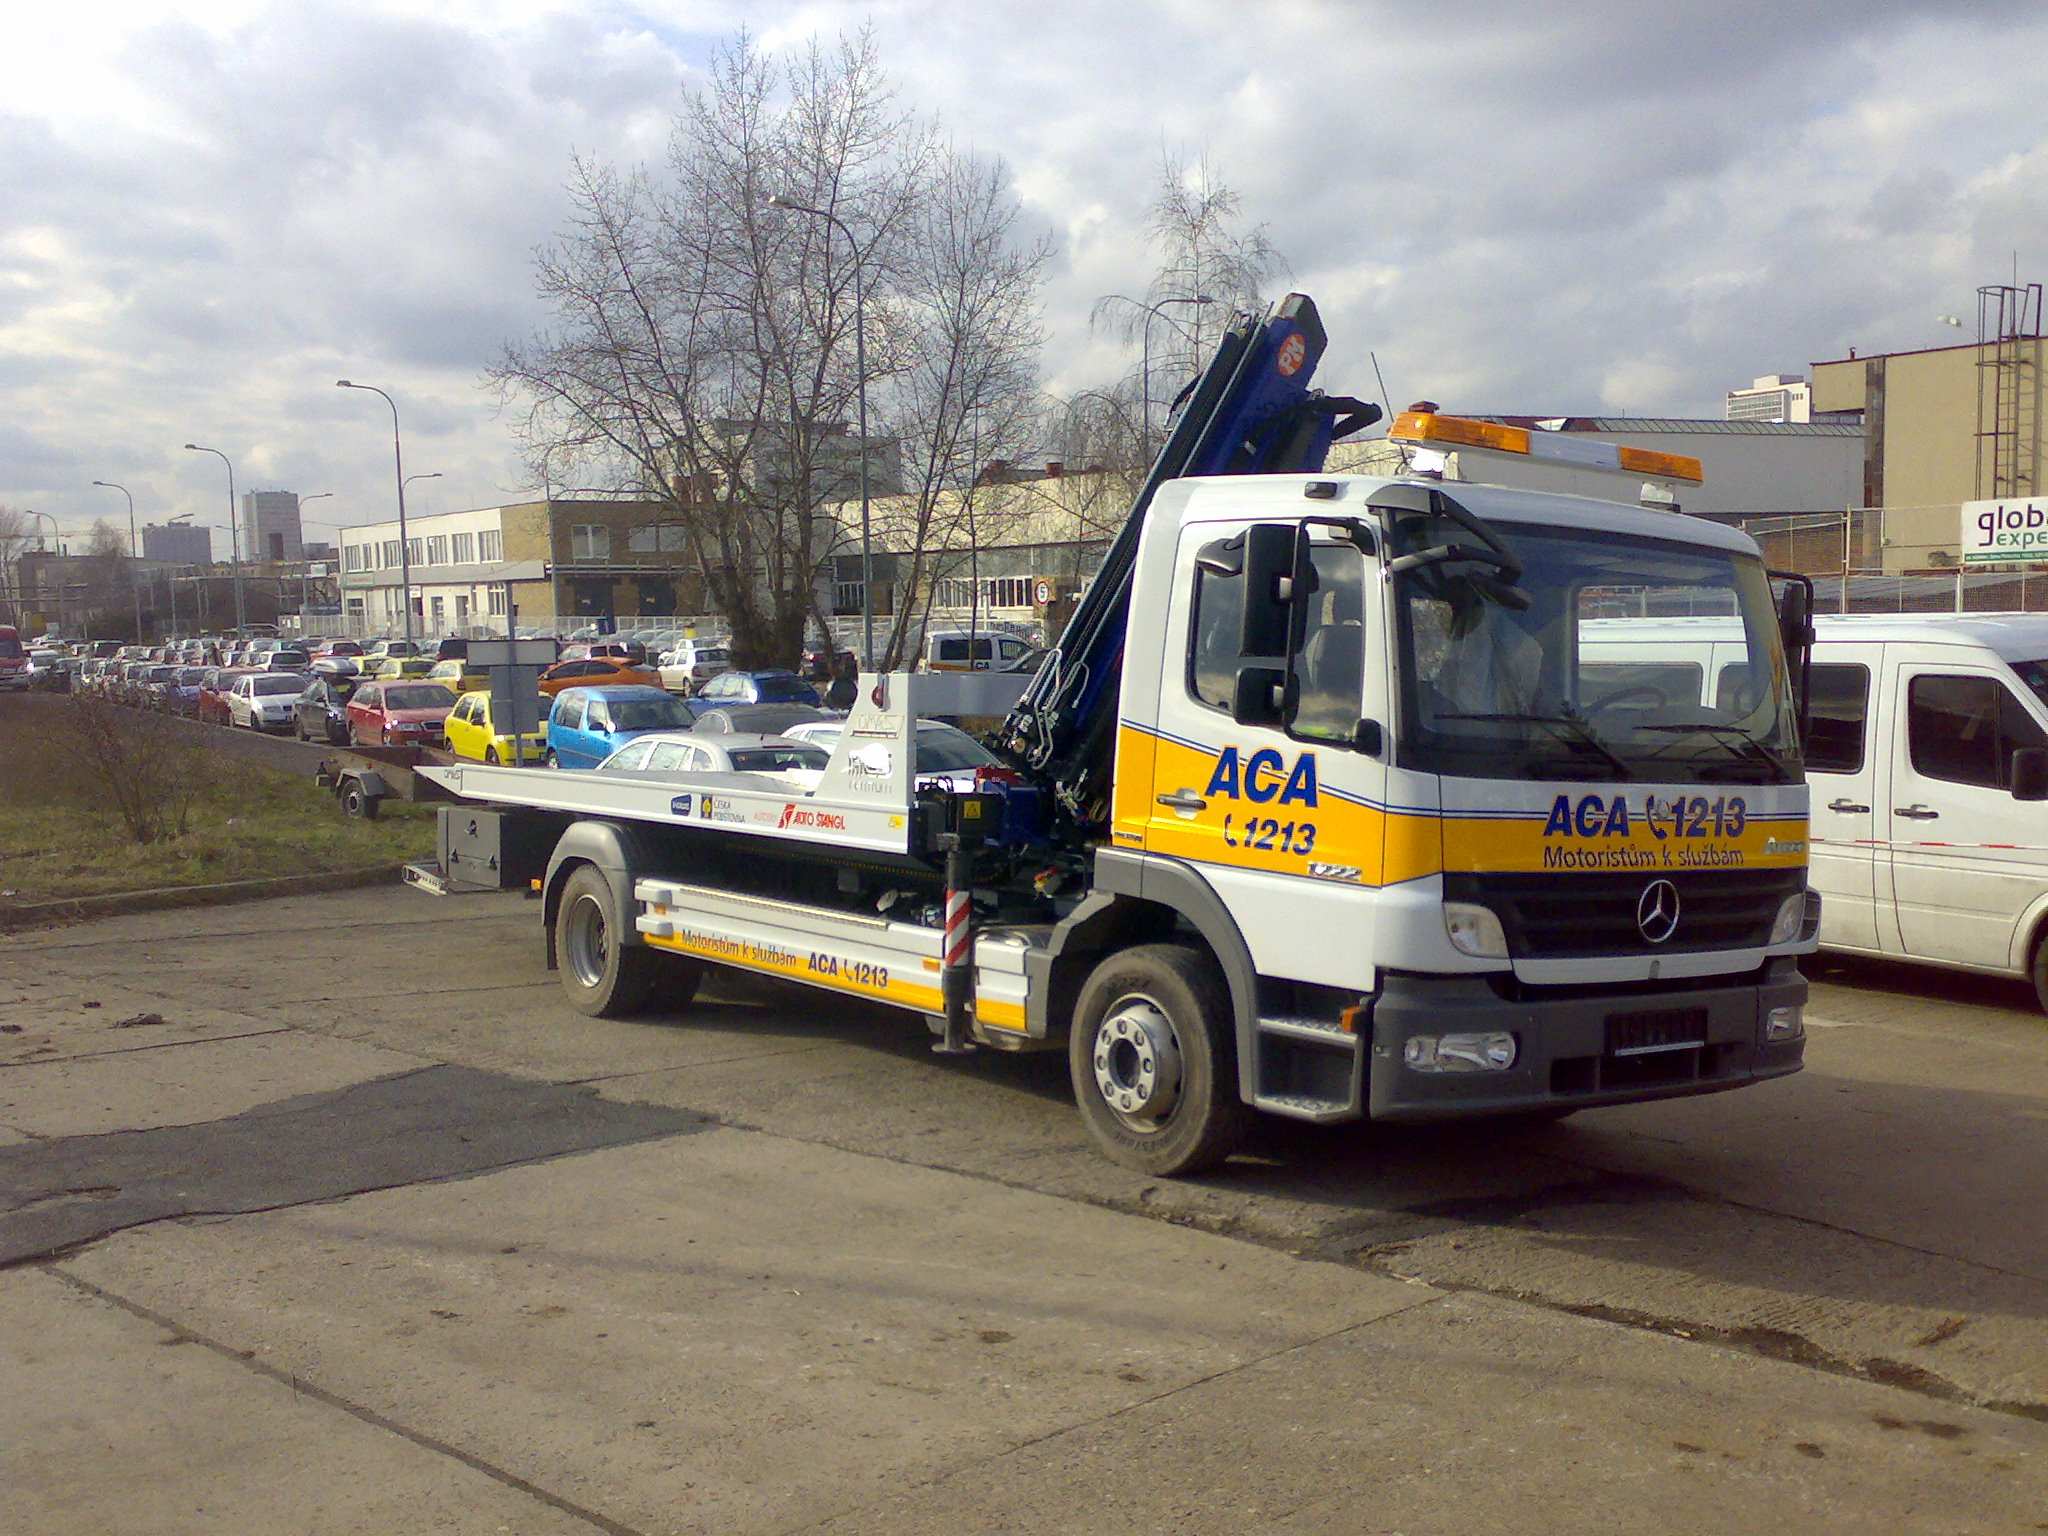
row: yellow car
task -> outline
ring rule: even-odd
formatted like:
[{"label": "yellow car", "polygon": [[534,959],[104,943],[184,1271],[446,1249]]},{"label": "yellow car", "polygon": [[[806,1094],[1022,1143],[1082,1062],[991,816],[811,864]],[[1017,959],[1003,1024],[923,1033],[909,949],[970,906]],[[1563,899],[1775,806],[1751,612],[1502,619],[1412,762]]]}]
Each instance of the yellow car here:
[{"label": "yellow car", "polygon": [[488,675],[479,670],[471,670],[465,660],[452,658],[434,664],[425,676],[425,680],[442,684],[458,695],[481,689],[488,690],[490,683]]},{"label": "yellow car", "polygon": [[[458,757],[491,764],[510,764],[515,761],[511,734],[499,730],[492,720],[492,702],[490,692],[480,690],[463,693],[444,721],[444,728],[449,749]],[[535,700],[536,729],[520,733],[521,760],[539,767],[543,760],[547,741],[546,722],[551,701],[543,698]]]},{"label": "yellow car", "polygon": [[362,680],[385,680],[407,678],[425,679],[436,664],[428,657],[364,657],[360,676]]}]

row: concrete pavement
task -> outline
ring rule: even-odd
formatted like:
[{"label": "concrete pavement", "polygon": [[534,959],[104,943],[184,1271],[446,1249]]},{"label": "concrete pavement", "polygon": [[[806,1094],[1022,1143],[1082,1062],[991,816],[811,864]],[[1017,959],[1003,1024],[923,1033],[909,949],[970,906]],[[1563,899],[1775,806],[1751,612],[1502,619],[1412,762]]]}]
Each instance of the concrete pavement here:
[{"label": "concrete pavement", "polygon": [[[68,1202],[75,1218],[154,1186],[193,1194],[168,1218],[0,1272],[0,1375],[26,1386],[0,1447],[0,1529],[1041,1530],[1755,1529],[2025,1530],[2048,1516],[2047,1283],[2036,1155],[2048,1109],[2048,1029],[1996,989],[1932,1005],[1885,971],[1818,989],[1811,1070],[1792,1081],[1722,1098],[1588,1115],[1542,1132],[1270,1129],[1255,1152],[1208,1180],[1165,1185],[1102,1163],[1078,1129],[1059,1057],[932,1059],[916,1021],[765,983],[720,986],[684,1019],[588,1021],[555,1001],[531,906],[512,898],[431,899],[397,890],[112,920],[15,940],[0,966],[1,1236]],[[353,1129],[377,1148],[373,1183],[326,1139]],[[143,1002],[165,1022],[117,1028]],[[252,972],[252,946],[291,963]]]}]

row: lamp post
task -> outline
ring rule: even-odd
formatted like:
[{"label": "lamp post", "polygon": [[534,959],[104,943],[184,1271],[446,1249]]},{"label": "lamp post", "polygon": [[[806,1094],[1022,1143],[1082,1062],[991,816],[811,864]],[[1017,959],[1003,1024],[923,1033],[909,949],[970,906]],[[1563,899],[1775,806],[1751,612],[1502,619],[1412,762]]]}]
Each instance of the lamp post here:
[{"label": "lamp post", "polygon": [[404,497],[406,478],[403,471],[398,409],[390,394],[378,387],[342,379],[336,381],[336,387],[363,390],[379,394],[391,409],[394,432],[394,459],[397,494],[401,560],[401,601],[404,625],[404,637],[410,653],[414,639],[413,611],[411,606],[409,546]]},{"label": "lamp post", "polygon": [[[95,480],[92,484],[97,487],[121,490],[127,500],[131,539],[131,560],[139,560],[139,546],[137,540],[132,493],[123,484]],[[132,568],[129,583],[134,603],[135,641],[140,644],[142,638],[142,623],[140,593]]]},{"label": "lamp post", "polygon": [[227,469],[233,584],[238,638],[246,638],[247,628],[239,545],[238,514],[235,495],[232,463],[222,451],[187,442],[186,450],[212,454],[220,458]]},{"label": "lamp post", "polygon": [[[855,325],[861,508],[863,666],[874,667],[871,525],[869,458],[865,382],[863,256],[852,232],[835,214],[776,195],[768,198],[768,206],[824,219],[846,236],[854,257]],[[827,633],[827,650],[831,650],[831,636]]]},{"label": "lamp post", "polygon": [[1168,297],[1149,306],[1122,294],[1108,296],[1144,312],[1146,318],[1142,330],[1141,386],[1143,397],[1142,417],[1147,451],[1151,450],[1151,417],[1149,329],[1152,319],[1168,306],[1179,305],[1205,306],[1217,302],[1212,296],[1204,294]]}]

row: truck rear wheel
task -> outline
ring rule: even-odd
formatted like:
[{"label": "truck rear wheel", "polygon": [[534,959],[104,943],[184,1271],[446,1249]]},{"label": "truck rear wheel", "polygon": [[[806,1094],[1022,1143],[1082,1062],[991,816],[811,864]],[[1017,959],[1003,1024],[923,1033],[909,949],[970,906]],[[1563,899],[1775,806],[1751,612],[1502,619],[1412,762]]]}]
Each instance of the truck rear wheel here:
[{"label": "truck rear wheel", "polygon": [[1183,944],[1140,945],[1108,956],[1097,965],[1077,999],[1069,1046],[1071,1077],[1083,1120],[1099,1146],[1115,1161],[1155,1176],[1196,1173],[1225,1159],[1241,1142],[1250,1117],[1239,1096],[1234,1044],[1234,1013],[1227,985],[1210,957]]},{"label": "truck rear wheel", "polygon": [[556,916],[556,949],[562,986],[572,1007],[589,1016],[610,1018],[628,1016],[643,1008],[656,984],[658,959],[642,945],[624,945],[616,931],[610,885],[597,870],[587,865],[574,870],[563,890]]}]

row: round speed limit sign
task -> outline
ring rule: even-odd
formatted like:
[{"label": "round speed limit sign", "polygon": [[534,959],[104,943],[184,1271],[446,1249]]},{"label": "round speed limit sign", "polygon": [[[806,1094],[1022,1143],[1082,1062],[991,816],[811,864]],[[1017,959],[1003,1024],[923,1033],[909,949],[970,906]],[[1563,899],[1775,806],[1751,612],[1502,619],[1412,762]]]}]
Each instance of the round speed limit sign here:
[{"label": "round speed limit sign", "polygon": [[1044,606],[1052,602],[1054,595],[1052,583],[1048,580],[1041,578],[1036,581],[1034,588],[1034,602],[1040,606]]}]

